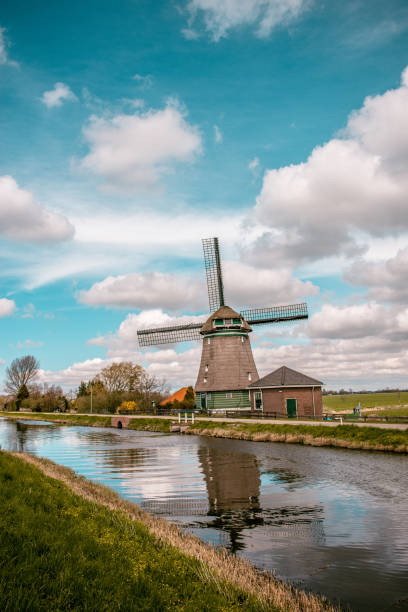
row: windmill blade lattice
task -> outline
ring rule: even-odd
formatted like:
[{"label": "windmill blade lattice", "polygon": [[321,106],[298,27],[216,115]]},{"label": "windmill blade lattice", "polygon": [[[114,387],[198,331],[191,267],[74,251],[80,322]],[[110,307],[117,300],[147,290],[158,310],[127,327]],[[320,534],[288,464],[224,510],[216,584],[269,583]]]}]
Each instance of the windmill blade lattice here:
[{"label": "windmill blade lattice", "polygon": [[151,346],[163,344],[171,344],[186,341],[194,341],[200,339],[199,331],[206,321],[199,323],[195,323],[176,326],[170,326],[166,327],[141,330],[137,331],[139,346]]},{"label": "windmill blade lattice", "polygon": [[219,238],[215,237],[214,238],[202,239],[204,255],[204,260],[207,282],[209,302],[210,312],[214,312],[224,305],[224,290],[223,285],[221,263],[218,239]]},{"label": "windmill blade lattice", "polygon": [[292,321],[309,318],[308,317],[307,303],[296,304],[258,309],[250,309],[239,312],[250,325],[259,325]]}]

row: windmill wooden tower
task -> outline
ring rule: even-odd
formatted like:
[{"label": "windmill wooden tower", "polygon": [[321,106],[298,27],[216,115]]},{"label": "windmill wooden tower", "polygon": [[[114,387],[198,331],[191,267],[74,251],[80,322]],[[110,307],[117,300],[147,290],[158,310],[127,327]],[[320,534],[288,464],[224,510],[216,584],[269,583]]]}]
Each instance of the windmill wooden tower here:
[{"label": "windmill wooden tower", "polygon": [[139,344],[142,347],[203,339],[200,368],[195,386],[196,398],[196,405],[205,410],[250,409],[248,386],[259,378],[253,356],[249,338],[249,334],[252,330],[251,326],[286,322],[308,318],[307,303],[244,310],[238,313],[225,304],[220,254],[218,238],[202,239],[210,310],[212,314],[206,321],[167,327],[141,330],[137,332]]}]

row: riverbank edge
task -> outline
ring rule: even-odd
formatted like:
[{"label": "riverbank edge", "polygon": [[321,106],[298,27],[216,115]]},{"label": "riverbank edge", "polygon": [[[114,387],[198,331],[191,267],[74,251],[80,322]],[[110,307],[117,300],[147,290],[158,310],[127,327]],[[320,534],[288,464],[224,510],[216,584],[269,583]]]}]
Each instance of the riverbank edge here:
[{"label": "riverbank edge", "polygon": [[221,546],[216,548],[193,535],[183,533],[179,527],[160,518],[155,517],[144,511],[138,506],[120,497],[114,490],[77,475],[74,471],[50,460],[32,455],[10,451],[8,454],[35,467],[45,475],[60,482],[77,495],[88,501],[103,506],[111,511],[122,511],[130,520],[142,523],[153,537],[165,544],[173,547],[187,557],[197,560],[202,566],[204,579],[212,584],[227,583],[259,602],[260,610],[278,610],[282,612],[340,612],[340,608],[328,602],[326,598],[304,592],[278,579],[270,573],[258,571],[249,561],[231,554]]},{"label": "riverbank edge", "polygon": [[[328,447],[340,449],[390,452],[402,454],[408,454],[408,431],[393,429],[384,430],[373,426],[362,428],[352,425],[340,425],[330,428],[330,432],[337,435],[327,435],[328,429],[323,427],[291,424],[285,425],[242,423],[207,421],[195,421],[197,423],[188,425],[183,424],[183,434],[261,442],[281,443],[320,447]],[[46,420],[69,425],[113,428],[112,418],[118,418],[117,415],[107,416],[95,416],[76,414],[65,415],[21,413],[0,413],[0,415],[12,419]],[[133,430],[170,433],[171,420],[145,417],[132,420],[127,428]]]}]

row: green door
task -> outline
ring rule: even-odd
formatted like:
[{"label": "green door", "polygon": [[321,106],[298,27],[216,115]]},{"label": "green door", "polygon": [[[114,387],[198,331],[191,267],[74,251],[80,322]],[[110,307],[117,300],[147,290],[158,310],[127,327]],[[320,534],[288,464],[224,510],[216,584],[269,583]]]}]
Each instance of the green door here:
[{"label": "green door", "polygon": [[295,418],[297,415],[297,400],[295,399],[286,399],[286,404],[287,414],[288,418]]},{"label": "green door", "polygon": [[204,394],[202,391],[201,396],[201,409],[204,411],[206,411],[207,407],[206,395],[205,391]]}]

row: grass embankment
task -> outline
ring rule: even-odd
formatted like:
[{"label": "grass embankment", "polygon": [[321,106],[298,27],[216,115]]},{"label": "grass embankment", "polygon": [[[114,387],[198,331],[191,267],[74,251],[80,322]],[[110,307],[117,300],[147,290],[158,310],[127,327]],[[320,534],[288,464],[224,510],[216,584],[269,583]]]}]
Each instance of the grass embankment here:
[{"label": "grass embankment", "polygon": [[266,574],[257,572],[248,562],[205,544],[193,536],[183,535],[178,528],[143,512],[135,505],[120,498],[112,490],[77,476],[70,470],[46,460],[28,455],[11,454],[0,451],[0,499],[3,528],[0,532],[0,608],[5,611],[119,610],[248,611],[262,610],[319,611],[335,609],[314,596],[307,596]]},{"label": "grass embankment", "polygon": [[54,413],[40,413],[8,412],[2,412],[0,416],[4,416],[12,418],[36,420],[48,421],[71,425],[78,425],[100,427],[107,427],[111,425],[111,418],[116,415],[98,416],[93,416],[78,414]]},{"label": "grass embankment", "polygon": [[383,429],[376,427],[358,427],[354,425],[323,426],[264,424],[238,423],[206,421],[198,421],[190,426],[186,433],[256,441],[296,443],[305,445],[338,447],[342,448],[372,450],[386,451],[408,453],[408,431],[402,430]]},{"label": "grass embankment", "polygon": [[[350,411],[355,407],[357,407],[359,402],[362,409],[366,409],[380,407],[388,407],[406,405],[403,407],[404,413],[400,413],[400,416],[408,415],[408,392],[392,392],[388,393],[376,393],[323,396],[323,400],[324,410],[331,412],[341,412]],[[380,414],[386,414],[382,412]]]}]

